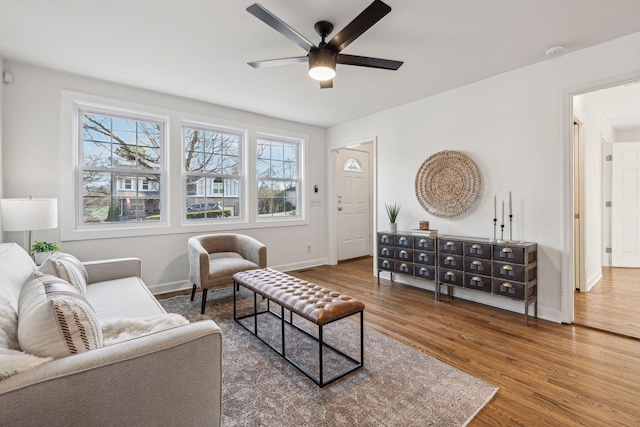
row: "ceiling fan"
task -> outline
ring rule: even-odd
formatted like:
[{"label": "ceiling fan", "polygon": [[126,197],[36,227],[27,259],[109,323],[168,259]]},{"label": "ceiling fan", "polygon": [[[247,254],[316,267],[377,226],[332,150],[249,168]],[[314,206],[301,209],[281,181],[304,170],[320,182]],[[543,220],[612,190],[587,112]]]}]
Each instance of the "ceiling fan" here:
[{"label": "ceiling fan", "polygon": [[247,64],[255,68],[285,65],[294,63],[309,62],[309,75],[314,79],[319,81],[321,88],[332,88],[335,75],[336,64],[343,64],[392,70],[396,70],[404,63],[400,61],[342,54],[341,51],[391,11],[391,7],[380,0],[376,0],[327,43],[325,39],[333,30],[333,24],[326,21],[320,21],[315,24],[315,30],[323,40],[316,46],[295,30],[257,3],[248,7],[247,11],[283,35],[309,53],[305,56],[251,62]]}]

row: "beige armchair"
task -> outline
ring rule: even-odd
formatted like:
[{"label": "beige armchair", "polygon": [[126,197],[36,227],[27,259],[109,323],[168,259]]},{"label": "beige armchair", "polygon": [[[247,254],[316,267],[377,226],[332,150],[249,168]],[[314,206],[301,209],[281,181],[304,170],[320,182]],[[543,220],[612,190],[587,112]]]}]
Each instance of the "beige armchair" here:
[{"label": "beige armchair", "polygon": [[204,314],[206,303],[207,292],[209,288],[219,288],[232,283],[232,276],[238,272],[267,267],[267,249],[265,245],[250,236],[228,233],[223,234],[212,234],[195,236],[188,239],[188,255],[190,268],[189,279],[193,284],[191,299],[193,302],[198,285],[202,290],[202,298],[201,313]]}]

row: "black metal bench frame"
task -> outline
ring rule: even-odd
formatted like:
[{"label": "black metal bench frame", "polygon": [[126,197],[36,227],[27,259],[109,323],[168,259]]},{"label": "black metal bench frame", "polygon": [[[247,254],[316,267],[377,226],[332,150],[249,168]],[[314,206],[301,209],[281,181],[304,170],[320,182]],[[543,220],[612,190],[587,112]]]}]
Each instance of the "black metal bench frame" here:
[{"label": "black metal bench frame", "polygon": [[[295,367],[319,386],[323,387],[328,384],[341,378],[357,369],[364,366],[364,351],[363,310],[351,314],[337,319],[324,325],[320,324],[316,324],[318,328],[318,337],[294,324],[293,319],[293,315],[294,311],[271,299],[268,295],[264,295],[234,280],[234,293],[233,297],[234,305],[234,320],[244,328],[251,333]],[[360,360],[358,360],[339,349],[328,343],[324,342],[323,335],[323,326],[349,317],[360,313]],[[311,338],[317,342],[319,347],[319,376],[315,377],[286,354],[285,339],[285,325],[288,324]],[[270,314],[281,320],[281,350],[276,347],[258,335],[258,316],[262,314]],[[324,379],[323,364],[323,347],[326,346],[355,364],[355,365],[328,379]],[[237,316],[236,304],[239,285],[253,292],[253,313],[241,316]],[[267,307],[265,310],[258,312],[257,303],[257,294],[260,294],[263,298],[267,300]],[[240,320],[254,317],[254,330],[252,330]],[[280,307],[280,314],[271,311],[270,303],[272,302]],[[289,312],[289,319],[287,320],[285,314],[285,307]],[[315,324],[313,321],[308,322]]]}]

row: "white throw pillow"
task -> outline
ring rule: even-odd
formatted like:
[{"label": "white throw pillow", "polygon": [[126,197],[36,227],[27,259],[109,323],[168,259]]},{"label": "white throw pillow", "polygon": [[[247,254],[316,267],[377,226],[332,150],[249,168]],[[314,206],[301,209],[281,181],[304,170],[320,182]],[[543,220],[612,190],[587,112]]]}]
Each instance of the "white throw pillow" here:
[{"label": "white throw pillow", "polygon": [[87,272],[83,264],[75,256],[65,253],[59,252],[55,252],[49,258],[48,257],[38,269],[41,273],[52,275],[61,278],[75,287],[80,291],[82,295],[86,295],[86,290],[88,278]]},{"label": "white throw pillow", "polygon": [[93,309],[89,303],[74,286],[57,277],[36,272],[27,281],[23,286],[20,295],[18,306],[18,338],[22,350],[37,356],[58,358],[80,353],[101,347],[103,343],[103,338],[99,322]]}]

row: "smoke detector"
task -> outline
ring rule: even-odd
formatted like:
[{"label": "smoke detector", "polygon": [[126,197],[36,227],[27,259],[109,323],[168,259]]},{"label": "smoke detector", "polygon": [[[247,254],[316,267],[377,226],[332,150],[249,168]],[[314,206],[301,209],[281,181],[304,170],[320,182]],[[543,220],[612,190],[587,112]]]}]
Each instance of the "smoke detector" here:
[{"label": "smoke detector", "polygon": [[561,55],[567,47],[563,45],[555,45],[553,46],[548,47],[544,50],[544,54],[549,58]]}]

